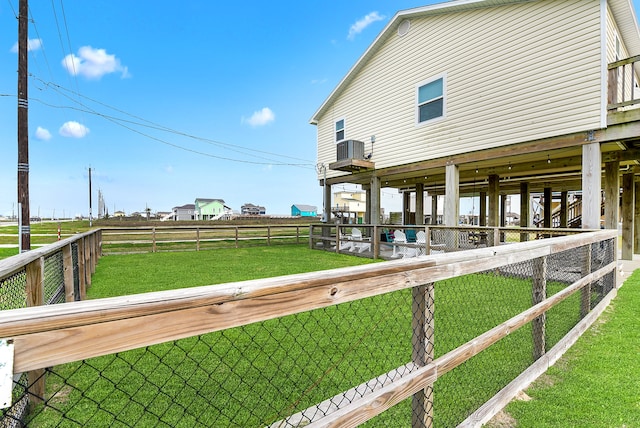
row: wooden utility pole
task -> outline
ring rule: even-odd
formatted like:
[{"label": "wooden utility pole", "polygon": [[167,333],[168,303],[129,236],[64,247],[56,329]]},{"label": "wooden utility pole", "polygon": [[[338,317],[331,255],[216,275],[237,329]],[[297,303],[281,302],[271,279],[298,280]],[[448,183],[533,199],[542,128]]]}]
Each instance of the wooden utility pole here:
[{"label": "wooden utility pole", "polygon": [[17,120],[18,146],[17,185],[18,201],[21,212],[21,221],[19,225],[19,233],[21,237],[20,241],[21,245],[20,252],[30,251],[30,215],[29,192],[29,149],[28,126],[28,93],[27,89],[28,75],[28,4],[27,0],[20,0],[19,5],[18,30],[18,114]]}]

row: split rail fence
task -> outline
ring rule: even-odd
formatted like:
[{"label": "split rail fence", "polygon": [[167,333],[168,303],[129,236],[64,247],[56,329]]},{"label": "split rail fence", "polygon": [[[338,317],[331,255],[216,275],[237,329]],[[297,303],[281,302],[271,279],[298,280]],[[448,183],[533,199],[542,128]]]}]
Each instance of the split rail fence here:
[{"label": "split rail fence", "polygon": [[[10,351],[14,374],[13,403],[3,410],[4,423],[34,426],[140,426],[347,427],[360,425],[431,427],[476,426],[488,420],[522,388],[552,364],[600,314],[616,293],[616,231],[603,230],[573,235],[289,276],[12,310],[0,311],[0,334]],[[18,410],[27,402],[29,411],[22,415]]]},{"label": "split rail fence", "polygon": [[103,248],[104,254],[171,251],[195,251],[220,248],[238,248],[248,246],[286,244],[298,244],[307,240],[308,236],[308,227],[299,225],[252,225],[206,226],[197,226],[127,227],[103,227]]}]

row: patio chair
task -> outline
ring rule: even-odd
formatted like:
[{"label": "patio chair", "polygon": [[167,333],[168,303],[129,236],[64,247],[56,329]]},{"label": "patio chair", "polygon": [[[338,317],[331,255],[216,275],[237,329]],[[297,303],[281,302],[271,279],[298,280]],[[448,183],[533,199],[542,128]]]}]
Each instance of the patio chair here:
[{"label": "patio chair", "polygon": [[405,244],[407,243],[406,236],[403,231],[399,230],[395,230],[393,234],[394,237],[393,242],[394,243],[393,247],[392,256],[390,257],[397,257],[401,256],[401,251],[406,247],[395,245],[396,244]]},{"label": "patio chair", "polygon": [[371,242],[369,238],[364,238],[361,231],[357,228],[352,228],[351,236],[352,242],[351,252],[356,252],[361,253],[367,251],[371,251]]},{"label": "patio chair", "polygon": [[444,253],[446,246],[446,237],[445,230],[433,229],[431,232],[432,239],[430,245],[430,254],[440,253]]},{"label": "patio chair", "polygon": [[418,256],[426,255],[426,233],[423,231],[418,231],[416,234],[416,241],[417,249],[416,247],[417,255]]}]

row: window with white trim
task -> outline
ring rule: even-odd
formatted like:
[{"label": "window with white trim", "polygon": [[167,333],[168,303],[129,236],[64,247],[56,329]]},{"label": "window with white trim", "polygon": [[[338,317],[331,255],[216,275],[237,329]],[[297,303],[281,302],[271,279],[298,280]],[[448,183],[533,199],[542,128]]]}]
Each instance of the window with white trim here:
[{"label": "window with white trim", "polygon": [[420,124],[439,118],[443,117],[445,112],[445,78],[443,76],[437,78],[418,85],[417,88],[417,123]]},{"label": "window with white trim", "polygon": [[344,140],[345,136],[345,128],[344,123],[345,125],[345,119],[341,119],[335,122],[335,130],[336,142],[339,141]]}]

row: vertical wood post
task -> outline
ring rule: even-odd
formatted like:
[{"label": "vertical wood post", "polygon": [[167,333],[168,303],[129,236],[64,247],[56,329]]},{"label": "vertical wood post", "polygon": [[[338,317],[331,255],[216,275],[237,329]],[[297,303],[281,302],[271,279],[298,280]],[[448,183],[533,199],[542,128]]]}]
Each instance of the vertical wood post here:
[{"label": "vertical wood post", "polygon": [[487,226],[487,192],[480,191],[479,194],[479,226]]},{"label": "vertical wood post", "polygon": [[[538,304],[546,299],[547,257],[541,257],[533,260],[533,273],[532,296],[532,305]],[[536,361],[545,354],[545,350],[546,344],[545,335],[546,313],[543,313],[532,321],[533,358]]]},{"label": "vertical wood post", "polygon": [[[580,318],[584,318],[590,311],[591,307],[591,283],[584,286],[581,290]],[[584,277],[591,273],[591,268],[592,248],[591,244],[584,246],[584,257],[581,269],[581,276]]]},{"label": "vertical wood post", "polygon": [[453,227],[457,226],[459,221],[459,166],[455,164],[447,164],[445,168],[445,192],[444,223],[446,226]]},{"label": "vertical wood post", "polygon": [[152,229],[152,252],[155,253],[156,251],[156,230],[154,226]]},{"label": "vertical wood post", "polygon": [[[26,280],[26,284],[27,306],[30,307],[44,305],[44,258],[40,257],[25,266]],[[45,393],[45,369],[39,369],[28,372],[28,387],[27,391],[29,395],[30,405],[38,404],[44,401]]]},{"label": "vertical wood post", "polygon": [[[312,223],[309,227],[309,249],[313,249],[315,247],[314,246],[315,227]],[[323,248],[326,248],[324,244],[324,241],[323,244]],[[324,228],[325,227],[321,228],[324,229]]]},{"label": "vertical wood post", "polygon": [[[85,258],[84,263],[85,281],[87,288],[91,285],[92,281],[91,270],[91,264],[90,237],[88,236],[83,239],[83,250]],[[83,299],[84,301],[84,296]]]},{"label": "vertical wood post", "polygon": [[91,255],[92,253],[91,262],[91,273],[94,274],[95,272],[98,260],[98,250],[97,252],[98,244],[97,233],[93,232],[91,236]]},{"label": "vertical wood post", "polygon": [[[530,205],[530,184],[527,182],[521,182],[520,185],[520,226],[526,228],[530,227],[531,210]],[[529,237],[529,233],[520,233],[520,242],[528,241]]]},{"label": "vertical wood post", "polygon": [[605,163],[604,191],[605,195],[605,223],[604,225],[606,229],[617,229],[618,225],[619,217],[620,180],[619,179],[619,161],[615,161]]},{"label": "vertical wood post", "polygon": [[[430,363],[434,360],[434,287],[433,283],[412,288],[412,362],[419,366],[424,366]],[[412,428],[429,428],[433,426],[433,385],[429,385],[412,396]]]},{"label": "vertical wood post", "polygon": [[416,183],[416,200],[415,223],[417,225],[424,225],[424,183]]},{"label": "vertical wood post", "polygon": [[562,191],[561,194],[560,217],[560,227],[563,228],[567,228],[568,226],[568,191]]},{"label": "vertical wood post", "polygon": [[73,266],[72,247],[70,243],[62,248],[63,260],[63,274],[64,280],[65,298],[65,302],[70,302],[75,300],[74,291],[74,279]]},{"label": "vertical wood post", "polygon": [[270,246],[271,244],[271,227],[269,224],[267,227],[267,245]]},{"label": "vertical wood post", "polygon": [[300,234],[300,227],[298,226],[296,226],[296,244],[297,244],[301,243],[299,242]]},{"label": "vertical wood post", "polygon": [[635,192],[634,190],[635,195],[639,195],[635,199],[635,203],[633,209],[634,214],[634,218],[639,220],[634,222],[633,234],[634,250],[634,254],[640,254],[640,182],[635,182],[634,184]]},{"label": "vertical wood post", "polygon": [[196,251],[200,251],[200,231],[198,226],[196,229]]},{"label": "vertical wood post", "polygon": [[378,228],[375,224],[372,229],[369,229],[370,231],[372,230],[372,235],[370,236],[371,242],[372,257],[374,260],[378,258],[379,254],[380,240],[379,231],[378,233]]},{"label": "vertical wood post", "polygon": [[601,198],[601,159],[602,159],[599,141],[582,145],[582,211],[581,216],[583,229],[600,229]]},{"label": "vertical wood post", "polygon": [[235,248],[238,248],[239,229],[237,225],[235,228]]},{"label": "vertical wood post", "polygon": [[623,175],[622,184],[623,191],[622,194],[622,260],[632,260],[634,251],[634,241],[633,237],[634,223],[635,196],[634,177],[634,173],[628,173]]},{"label": "vertical wood post", "polygon": [[85,261],[85,251],[84,238],[82,238],[77,241],[77,258],[78,268],[79,284],[80,300],[84,300],[86,296],[86,284]]}]

